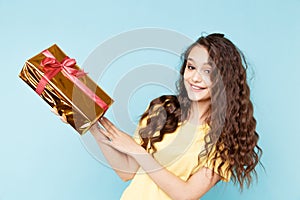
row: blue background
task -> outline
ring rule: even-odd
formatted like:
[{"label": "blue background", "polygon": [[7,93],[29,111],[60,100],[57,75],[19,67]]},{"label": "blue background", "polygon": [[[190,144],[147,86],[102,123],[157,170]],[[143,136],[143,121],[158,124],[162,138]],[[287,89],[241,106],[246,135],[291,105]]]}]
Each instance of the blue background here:
[{"label": "blue background", "polygon": [[[215,0],[209,1],[134,1],[61,1],[57,0],[47,1],[30,1],[0,0],[0,17],[1,35],[0,39],[1,91],[1,99],[0,180],[0,199],[7,200],[28,199],[35,200],[42,199],[71,200],[118,199],[128,183],[123,183],[112,170],[99,162],[85,148],[79,135],[49,112],[49,107],[40,99],[18,78],[18,74],[26,60],[56,42],[72,57],[76,58],[78,63],[82,64],[90,53],[102,42],[119,33],[138,28],[155,27],[170,29],[181,33],[195,40],[203,31],[208,33],[219,31],[224,33],[243,50],[255,74],[250,82],[260,138],[260,145],[264,151],[262,161],[267,172],[258,166],[259,179],[251,188],[240,194],[237,187],[232,184],[220,184],[209,192],[203,199],[229,199],[233,200],[244,199],[279,199],[300,200],[299,182],[300,177],[299,144],[300,136],[299,119],[300,85],[298,60],[300,47],[299,0],[275,1],[240,1],[236,0],[220,1]],[[178,57],[170,56],[165,60],[165,54],[156,54],[147,57],[147,61],[161,62],[178,67]],[[148,101],[134,102],[138,107],[128,104],[134,121],[146,108]],[[139,95],[147,95],[146,90],[155,97],[164,91],[147,88]],[[102,84],[109,94],[110,83],[105,80]],[[124,58],[124,64],[130,62]],[[122,60],[116,64],[122,65]],[[141,59],[140,65],[145,62]]]}]

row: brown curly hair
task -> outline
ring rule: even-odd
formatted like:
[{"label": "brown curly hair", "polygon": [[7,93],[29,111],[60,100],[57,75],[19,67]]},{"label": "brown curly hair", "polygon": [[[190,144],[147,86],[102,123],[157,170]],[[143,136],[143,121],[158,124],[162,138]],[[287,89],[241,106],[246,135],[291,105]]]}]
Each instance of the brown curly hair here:
[{"label": "brown curly hair", "polygon": [[142,116],[140,121],[147,119],[146,126],[140,129],[139,133],[143,141],[142,146],[147,150],[152,149],[152,153],[156,151],[154,143],[162,141],[164,135],[173,133],[180,125],[188,119],[191,107],[191,101],[188,97],[184,84],[183,77],[189,53],[194,46],[199,45],[205,47],[209,55],[209,62],[212,67],[211,79],[212,83],[211,90],[211,104],[207,112],[208,116],[205,121],[209,125],[210,129],[208,133],[205,137],[205,150],[199,153],[199,157],[210,155],[213,146],[215,146],[216,152],[213,158],[213,165],[215,166],[217,158],[222,160],[220,165],[216,167],[220,173],[222,165],[228,164],[227,171],[231,171],[234,183],[238,182],[242,191],[245,184],[249,187],[252,181],[253,174],[257,177],[255,167],[260,161],[262,150],[258,145],[259,136],[256,131],[256,121],[253,115],[253,106],[250,97],[250,90],[247,82],[246,71],[248,67],[243,53],[229,40],[222,34],[215,33],[207,36],[202,36],[185,51],[183,55],[183,62],[180,71],[181,76],[177,83],[178,94],[176,96],[172,95],[165,95],[151,101],[149,107]]}]

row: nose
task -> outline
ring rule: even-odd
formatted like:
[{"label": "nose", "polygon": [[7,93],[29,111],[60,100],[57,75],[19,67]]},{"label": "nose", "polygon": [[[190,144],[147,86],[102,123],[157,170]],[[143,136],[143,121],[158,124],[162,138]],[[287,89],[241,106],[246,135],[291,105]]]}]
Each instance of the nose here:
[{"label": "nose", "polygon": [[201,82],[202,80],[202,78],[200,74],[197,70],[194,70],[194,71],[191,78],[193,82]]}]

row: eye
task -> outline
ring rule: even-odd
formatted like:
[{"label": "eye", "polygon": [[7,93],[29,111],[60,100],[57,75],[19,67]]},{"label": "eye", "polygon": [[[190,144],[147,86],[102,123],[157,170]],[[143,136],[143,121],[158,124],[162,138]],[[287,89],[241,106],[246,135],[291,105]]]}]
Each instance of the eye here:
[{"label": "eye", "polygon": [[196,69],[195,68],[195,67],[191,65],[187,65],[187,69],[192,70]]},{"label": "eye", "polygon": [[210,74],[211,70],[210,69],[206,69],[202,71],[206,74]]}]

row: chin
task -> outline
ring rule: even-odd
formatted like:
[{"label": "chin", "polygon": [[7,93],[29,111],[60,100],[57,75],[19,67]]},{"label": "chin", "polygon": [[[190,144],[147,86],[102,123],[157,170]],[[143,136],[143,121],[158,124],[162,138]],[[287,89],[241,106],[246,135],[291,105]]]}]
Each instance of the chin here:
[{"label": "chin", "polygon": [[198,102],[210,100],[210,95],[206,94],[208,95],[194,95],[188,94],[188,98],[191,100],[189,101]]},{"label": "chin", "polygon": [[188,96],[190,101],[199,101],[200,99],[200,98],[193,96],[189,96],[191,95]]},{"label": "chin", "polygon": [[189,97],[190,101],[195,102],[205,102],[211,99],[209,98],[190,98]]}]

